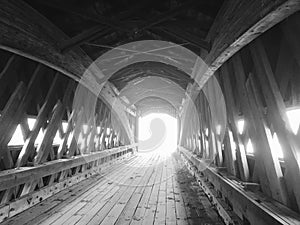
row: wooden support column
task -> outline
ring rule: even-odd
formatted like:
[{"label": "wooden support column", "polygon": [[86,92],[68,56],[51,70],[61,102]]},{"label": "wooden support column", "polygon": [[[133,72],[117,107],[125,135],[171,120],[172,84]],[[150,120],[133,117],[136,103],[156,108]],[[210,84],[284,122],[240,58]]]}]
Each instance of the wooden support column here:
[{"label": "wooden support column", "polygon": [[[82,79],[82,85],[86,86],[97,91],[100,86],[98,80],[104,78],[100,72],[99,74],[99,68],[80,48],[64,53],[60,51],[58,44],[70,40],[68,36],[66,35],[59,29],[25,2],[16,0],[2,0],[0,3],[0,21],[3,21],[0,25],[0,48],[23,56],[44,64],[64,74],[77,81],[81,79],[83,74],[88,70],[90,75],[87,79]],[[125,126],[125,129],[130,130],[128,127],[128,121],[124,113],[126,108],[113,93],[112,89],[113,85],[109,82],[106,82],[102,89],[103,94],[101,97],[105,100],[107,104],[113,104],[119,107],[111,107],[121,109],[117,112]],[[130,135],[128,139],[132,139]]]},{"label": "wooden support column", "polygon": [[41,143],[37,148],[36,153],[37,151],[37,154],[34,159],[34,164],[38,164],[42,163],[46,161],[51,151],[53,151],[52,147],[53,141],[53,139],[57,131],[63,115],[63,106],[62,104],[59,100],[53,110],[53,114],[45,131],[45,133]]},{"label": "wooden support column", "polygon": [[112,148],[114,147],[114,142],[113,142],[115,134],[113,133],[115,132],[112,128],[111,131],[109,138],[109,147]]},{"label": "wooden support column", "polygon": [[201,88],[209,78],[219,67],[244,46],[245,46],[261,34],[275,25],[287,17],[300,9],[300,2],[297,0],[264,0],[263,6],[261,0],[254,0],[250,1],[244,0],[239,1],[233,0],[229,0],[224,3],[211,27],[206,40],[212,42],[212,47],[210,52],[201,54],[209,68],[204,73],[199,73],[196,79]]},{"label": "wooden support column", "polygon": [[104,150],[105,148],[105,139],[108,125],[109,115],[109,110],[107,107],[106,110],[104,114],[103,124],[103,128],[100,138],[101,136],[100,145],[101,146],[100,150]]},{"label": "wooden support column", "polygon": [[300,151],[300,144],[295,135],[292,133],[286,113],[286,109],[281,95],[277,85],[269,62],[264,49],[262,45],[259,40],[256,40],[250,48],[255,67],[257,78],[263,87],[262,91],[265,98],[269,113],[272,119],[272,124],[276,132],[280,143],[282,147],[287,170],[287,177],[288,186],[292,189],[298,204],[298,208],[300,208],[300,166],[298,160],[298,155]]},{"label": "wooden support column", "polygon": [[[286,188],[283,177],[279,160],[275,154],[273,153],[269,143],[266,131],[266,125],[263,112],[263,107],[258,96],[258,90],[255,86],[251,75],[247,84],[248,97],[250,104],[252,113],[254,118],[251,122],[255,128],[255,133],[253,132],[255,142],[257,147],[256,152],[256,158],[262,158],[261,163],[264,165],[267,177],[262,177],[268,180],[269,187],[271,192],[264,194],[270,195],[276,200],[290,207]],[[263,174],[259,174],[260,177]]]},{"label": "wooden support column", "polygon": [[95,151],[95,143],[94,141],[97,130],[96,122],[98,115],[96,114],[97,115],[93,116],[92,121],[92,126],[89,137],[87,145],[87,153],[90,153]]},{"label": "wooden support column", "polygon": [[53,107],[55,103],[55,101],[56,89],[61,81],[62,77],[63,76],[57,73],[53,81],[46,97],[45,102],[42,107],[37,116],[36,121],[32,130],[30,134],[24,144],[17,160],[16,165],[18,167],[23,166],[27,164],[28,160],[33,154],[35,149],[34,148],[34,143],[37,137],[40,130],[45,123],[47,119],[47,116],[49,112]]},{"label": "wooden support column", "polygon": [[83,125],[86,126],[86,131],[83,127],[82,137],[83,139],[81,145],[81,154],[85,154],[88,153],[89,150],[88,149],[89,137],[91,133],[92,129],[92,125],[94,121],[93,121],[94,119],[92,115],[90,118],[87,118],[87,123]]},{"label": "wooden support column", "polygon": [[67,155],[69,157],[73,156],[77,153],[78,145],[78,141],[80,133],[81,133],[84,119],[84,115],[83,108],[81,108],[79,112],[78,110],[75,120],[75,123],[74,127],[72,140],[68,150]]},{"label": "wooden support column", "polygon": [[[24,88],[24,91],[21,93],[19,93],[19,100],[15,99],[18,95],[14,95],[11,97],[15,96],[14,99],[9,100],[7,104],[8,104],[6,110],[10,110],[8,111],[4,110],[1,118],[1,122],[0,126],[3,130],[0,130],[0,146],[7,146],[16,128],[21,121],[27,120],[26,116],[26,112],[27,108],[33,97],[41,75],[45,72],[45,67],[38,65],[35,70],[29,82],[27,89]],[[27,133],[28,135],[28,130]]]},{"label": "wooden support column", "polygon": [[224,148],[225,162],[227,169],[228,173],[234,176],[237,176],[236,161],[236,156],[235,151],[231,146],[229,134],[230,131],[228,127],[227,128],[225,134],[223,144],[224,142]]},{"label": "wooden support column", "polygon": [[[52,145],[53,139],[58,129],[59,123],[61,121],[63,110],[63,106],[62,104],[59,100],[58,102],[54,108],[52,117],[51,118],[47,127],[41,143],[37,148],[37,153],[34,159],[34,164],[36,165],[45,162],[53,150]],[[36,187],[42,180],[43,179],[39,179],[25,184],[22,191],[21,196],[33,191]]]},{"label": "wooden support column", "polygon": [[[224,64],[221,69],[222,76],[221,77],[223,81],[226,100],[227,112],[228,119],[233,136],[234,139],[236,143],[236,147],[237,161],[240,176],[243,181],[248,181],[250,177],[248,163],[247,164],[246,154],[241,138],[237,131],[238,113],[237,113],[232,92],[232,89],[229,78],[229,74],[228,70],[227,65]],[[233,152],[229,152],[230,155]],[[241,85],[243,84],[238,84]]]},{"label": "wooden support column", "polygon": [[[22,121],[26,123],[24,126],[26,132],[24,138],[28,135],[29,131],[28,124],[27,125],[26,111],[28,105],[32,99],[36,89],[39,80],[41,75],[45,72],[45,66],[38,65],[35,70],[29,82],[27,89],[23,88],[24,92],[21,94],[19,88],[16,89],[15,93],[19,93],[20,95],[18,98],[19,100],[16,98],[18,95],[13,94],[14,98],[9,100],[7,104],[10,107],[4,109],[3,114],[1,118],[1,126],[3,129],[4,133],[1,134],[1,149],[8,151],[7,145],[13,135],[18,124],[22,122]],[[5,191],[1,201],[4,202],[8,202],[13,194],[16,198],[16,193],[18,189],[16,186],[16,190],[12,189]],[[8,158],[6,158],[3,164],[4,166],[8,166],[7,163],[10,163],[10,166],[5,169],[13,168],[14,162]],[[9,151],[7,157],[11,157]],[[11,107],[17,107],[14,109]]]},{"label": "wooden support column", "polygon": [[[14,122],[14,116],[24,95],[25,91],[25,87],[23,83],[24,82],[20,82],[18,86],[8,101],[4,109],[0,118],[0,159],[2,170],[6,169],[10,169],[13,167],[14,163],[12,159],[11,155],[7,147],[7,143],[9,142],[11,134],[7,135],[7,132],[12,133],[13,133],[15,129],[11,129],[11,124],[15,123]],[[16,129],[16,125],[12,127]]]},{"label": "wooden support column", "polygon": [[24,114],[24,116],[21,120],[20,125],[24,141],[26,140],[30,132],[30,131],[27,119],[28,119],[26,114]]},{"label": "wooden support column", "polygon": [[58,149],[57,155],[57,159],[63,158],[61,157],[66,153],[67,149],[67,143],[71,133],[73,129],[73,120],[74,112],[72,112],[68,119],[68,122],[67,129],[64,136],[63,135],[63,140]]}]

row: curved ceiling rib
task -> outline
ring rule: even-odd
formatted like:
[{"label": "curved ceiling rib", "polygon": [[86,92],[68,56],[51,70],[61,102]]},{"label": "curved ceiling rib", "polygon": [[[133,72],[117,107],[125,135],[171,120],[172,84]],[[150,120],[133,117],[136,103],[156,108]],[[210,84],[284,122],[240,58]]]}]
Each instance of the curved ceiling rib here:
[{"label": "curved ceiling rib", "polygon": [[[103,90],[101,93],[101,98],[108,104],[115,103],[112,107],[114,110],[118,109],[118,114],[127,132],[132,143],[134,142],[133,134],[128,121],[126,114],[124,113],[127,109],[112,92],[112,84],[108,83],[102,85],[99,81],[103,76],[101,70],[95,65],[87,54],[79,48],[75,50],[65,53],[60,52],[57,44],[69,39],[62,31],[34,9],[24,2],[22,1],[11,0],[11,1],[4,0],[0,2],[0,17],[3,22],[0,26],[0,40],[1,38],[0,48],[7,50],[42,63],[68,76],[77,81],[79,81],[83,90],[87,87],[92,92],[98,97],[99,96],[99,90]],[[11,18],[15,18],[15,23],[11,23]],[[16,39],[16,34],[18,34]]]},{"label": "curved ceiling rib", "polygon": [[178,85],[170,80],[165,78],[149,76],[150,77],[137,78],[128,83],[120,92],[120,96],[126,96],[127,99],[129,99],[130,103],[133,104],[145,98],[150,97],[156,97],[164,99],[168,101],[172,106],[178,110],[181,105],[182,100],[185,96],[185,89],[183,89]]},{"label": "curved ceiling rib", "polygon": [[121,90],[127,85],[127,83],[137,78],[145,77],[150,76],[155,76],[165,78],[170,80],[177,84],[185,90],[189,82],[193,82],[190,76],[181,70],[173,66],[164,63],[151,61],[142,62],[134,63],[121,69],[115,73],[110,77],[109,81],[115,85],[115,87]]},{"label": "curved ceiling rib", "polygon": [[[4,22],[0,24],[1,48],[8,50],[43,63],[97,90],[107,86],[105,94],[108,104],[112,98],[119,101],[118,97],[109,95],[114,88],[107,82],[113,74],[125,67],[138,62],[151,61],[163,63],[180,69],[196,81],[187,87],[187,96],[200,90],[204,85],[217,69],[232,55],[259,35],[300,8],[298,0],[280,0],[276,1],[266,0],[262,8],[260,0],[246,1],[225,1],[215,20],[216,13],[220,8],[222,1],[212,0],[215,11],[206,15],[198,9],[204,6],[195,2],[178,1],[176,4],[163,2],[151,5],[151,11],[148,6],[141,10],[127,12],[126,21],[123,25],[120,13],[124,15],[122,9],[108,15],[119,14],[115,22],[107,20],[104,27],[95,30],[92,26],[99,25],[99,12],[89,5],[91,1],[82,2],[69,0],[67,5],[74,11],[68,13],[62,5],[57,8],[47,12],[47,7],[39,1],[31,1],[3,0],[0,4],[0,17]],[[170,21],[175,21],[178,26],[189,19],[195,19],[199,23],[204,22],[210,27],[206,40],[196,39],[194,35],[189,35],[196,26],[189,30],[181,26],[185,33],[180,35],[173,27],[165,28]],[[147,28],[157,28],[156,25],[163,26],[162,30],[170,34],[174,33],[173,38],[182,38],[186,41],[175,44],[170,39],[163,37],[159,40],[146,41],[143,39],[154,39],[164,35],[161,31],[157,36],[150,33],[154,31]],[[141,20],[130,27],[124,27],[128,21],[137,18]],[[69,23],[75,18],[81,26],[81,30],[76,30],[77,26]],[[192,51],[190,47],[192,43],[197,45],[202,50]],[[149,11],[152,16],[145,19],[143,13]],[[65,52],[63,47],[71,43],[71,48]],[[80,45],[84,47],[84,51],[75,47]],[[103,45],[98,48],[94,41]],[[59,2],[51,0],[52,6]],[[83,34],[82,29],[90,31]],[[122,110],[127,110],[118,103]],[[101,55],[96,61],[90,60],[96,58]],[[218,105],[217,100],[211,103]],[[66,33],[74,38],[66,37]],[[103,54],[109,47],[111,50]],[[73,14],[72,20],[68,17]],[[95,15],[91,19],[89,15]],[[79,21],[84,17],[85,21]],[[213,87],[219,88],[217,84]],[[109,5],[109,1],[104,1]]]}]

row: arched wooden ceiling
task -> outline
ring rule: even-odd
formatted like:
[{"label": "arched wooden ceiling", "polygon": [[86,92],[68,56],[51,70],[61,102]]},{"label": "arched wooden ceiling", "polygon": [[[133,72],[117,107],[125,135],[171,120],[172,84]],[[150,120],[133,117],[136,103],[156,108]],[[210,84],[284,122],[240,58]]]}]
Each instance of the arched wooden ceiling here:
[{"label": "arched wooden ceiling", "polygon": [[143,117],[150,113],[165,113],[174,116],[176,116],[176,110],[172,104],[166,100],[161,98],[151,96],[143,99],[137,102],[136,102],[135,106],[136,105],[138,109],[138,114]]},{"label": "arched wooden ceiling", "polygon": [[[83,49],[92,60],[98,59],[102,55],[113,48],[130,42],[144,40],[161,40],[180,45],[190,50],[200,56],[202,50],[210,51],[210,43],[206,42],[205,38],[223,1],[224,0],[201,1],[191,0],[187,1],[179,0],[166,0],[162,1],[154,0],[131,1],[125,0],[91,0],[83,1],[73,0],[61,1],[57,0],[43,1],[25,1],[39,12],[71,38],[71,39],[58,44],[61,52],[65,53],[74,49],[79,46]],[[116,87],[120,91],[127,85],[134,80],[138,78],[150,76],[156,76],[169,79],[179,85],[183,89],[182,93],[174,94],[174,90],[168,90],[171,99],[167,97],[167,99],[177,110],[182,102],[183,94],[189,83],[193,82],[192,78],[184,72],[173,66],[158,62],[140,62],[133,64],[118,71],[109,79]],[[156,93],[156,97],[166,98],[166,96],[161,96],[161,93]],[[152,82],[149,78],[143,81],[146,86],[145,81]],[[152,79],[154,86],[156,79]],[[138,102],[141,98],[133,100]],[[148,94],[143,97],[149,97]],[[133,98],[126,96],[131,100]],[[176,98],[179,94],[180,98]]]},{"label": "arched wooden ceiling", "polygon": [[[123,44],[141,40],[162,40],[178,44],[190,50],[203,59],[207,66],[204,72],[200,71],[192,76],[197,81],[186,88],[189,95],[194,92],[197,94],[197,84],[201,88],[218,68],[237,51],[260,34],[296,10],[297,0],[277,1],[266,0],[263,7],[260,0],[250,1],[224,1],[220,0],[202,1],[167,0],[161,1],[156,0],[128,1],[90,0],[86,1],[72,0],[61,1],[57,0],[44,1],[32,0],[25,0],[27,4],[14,1],[6,1],[6,6],[2,10],[2,16],[5,22],[0,27],[3,32],[1,47],[43,63],[77,80],[81,79],[88,67],[91,78],[83,81],[88,85],[92,85],[99,81],[94,77],[99,71],[96,64],[91,66],[92,61],[110,49]],[[14,24],[9,23],[11,18],[23,18],[20,20],[16,19]],[[18,32],[18,40],[10,38]],[[105,99],[109,99],[109,89]],[[275,16],[277,20],[269,20]],[[26,23],[26,29],[22,28]]]},{"label": "arched wooden ceiling", "polygon": [[161,98],[169,102],[175,109],[179,109],[181,105],[182,101],[185,96],[185,90],[171,80],[162,77],[148,76],[150,77],[137,78],[128,83],[128,85],[123,88],[119,95],[121,98],[124,96],[128,99],[131,104],[134,104],[139,101],[145,98],[150,97],[154,97]]},{"label": "arched wooden ceiling", "polygon": [[92,59],[96,59],[102,54],[109,49],[132,41],[152,39],[164,40],[187,45],[185,46],[199,55],[202,49],[210,49],[210,44],[204,41],[208,31],[213,22],[218,11],[222,4],[223,0],[198,1],[194,0],[185,1],[183,0],[165,0],[161,1],[155,0],[134,0],[130,1],[126,0],[89,0],[85,1],[71,0],[64,1],[54,0],[47,1],[30,0],[25,1],[45,16],[59,28],[72,38],[71,40],[61,44],[60,46],[63,51],[68,51],[75,47],[80,45],[83,49]]},{"label": "arched wooden ceiling", "polygon": [[114,74],[112,76],[109,80],[115,85],[115,87],[121,90],[125,87],[127,83],[137,78],[152,76],[160,77],[168,79],[172,81],[177,84],[185,90],[189,82],[193,81],[191,77],[184,72],[177,68],[173,66],[158,62],[153,62],[147,61],[149,62],[140,62],[132,64],[118,71]]}]

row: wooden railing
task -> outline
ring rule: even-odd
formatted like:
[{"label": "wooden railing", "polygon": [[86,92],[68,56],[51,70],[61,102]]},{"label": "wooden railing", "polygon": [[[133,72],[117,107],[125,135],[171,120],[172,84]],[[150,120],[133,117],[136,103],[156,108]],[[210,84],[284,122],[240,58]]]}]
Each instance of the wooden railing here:
[{"label": "wooden railing", "polygon": [[198,158],[196,154],[194,154],[190,151],[180,146],[179,151],[188,168],[196,178],[198,183],[202,188],[221,216],[226,224],[257,224],[266,225],[273,224],[271,225],[288,224],[299,224],[300,219],[300,215],[285,206],[270,198],[268,198],[259,191],[259,184],[255,183],[243,182],[237,179],[220,168],[209,165],[203,160]]},{"label": "wooden railing", "polygon": [[[0,126],[0,222],[19,213],[62,190],[100,172],[116,161],[129,156],[135,152],[136,145],[129,140],[127,131],[119,122],[113,123],[115,119],[112,114],[111,108],[102,100],[98,97],[95,112],[89,113],[84,103],[93,95],[88,89],[83,102],[80,103],[78,108],[72,106],[77,86],[75,81],[44,65],[1,50],[0,55],[0,103],[1,107]],[[23,140],[23,144],[17,146],[10,142],[18,126],[23,134],[18,136]],[[28,117],[35,118],[34,126],[29,128]],[[60,136],[60,142],[54,142],[56,134]],[[135,119],[131,117],[130,126],[134,126]],[[67,129],[63,129],[63,122],[67,124]],[[42,130],[43,135],[39,135]],[[133,117],[131,114],[127,116]]]},{"label": "wooden railing", "polygon": [[21,212],[37,204],[47,198],[81,181],[99,173],[117,161],[131,156],[135,152],[136,144],[133,145],[123,146],[98,152],[88,154],[84,155],[74,156],[68,159],[59,159],[47,162],[46,163],[31,167],[21,167],[0,172],[0,191],[7,190],[14,188],[19,188],[24,185],[28,184],[37,183],[37,187],[33,190],[28,190],[28,193],[20,197],[1,206],[0,207],[0,222]]},{"label": "wooden railing", "polygon": [[[294,211],[300,213],[300,162],[298,157],[300,150],[300,131],[298,121],[300,112],[295,110],[300,108],[300,82],[299,78],[300,66],[299,56],[300,52],[297,42],[300,36],[299,20],[300,14],[295,12],[289,19],[273,28],[246,46],[224,63],[214,74],[222,90],[226,107],[226,112],[220,107],[211,107],[204,91],[200,91],[194,102],[196,114],[185,117],[186,121],[181,120],[182,133],[180,145],[190,150],[203,160],[210,160],[215,166],[224,168],[231,176],[246,183],[258,183],[260,191],[267,197],[279,202]],[[220,124],[219,114],[228,116]],[[291,111],[295,116],[291,117]],[[245,122],[242,126],[240,122]]]}]

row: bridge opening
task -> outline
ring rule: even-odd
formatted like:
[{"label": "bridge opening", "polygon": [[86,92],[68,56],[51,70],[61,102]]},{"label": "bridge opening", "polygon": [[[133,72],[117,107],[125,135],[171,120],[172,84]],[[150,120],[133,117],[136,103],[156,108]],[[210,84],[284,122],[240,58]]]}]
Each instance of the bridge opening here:
[{"label": "bridge opening", "polygon": [[139,152],[144,153],[152,152],[156,151],[162,153],[171,153],[175,151],[177,147],[178,128],[177,125],[178,123],[176,118],[170,115],[163,113],[152,113],[145,116],[139,118],[138,136],[139,144]]}]

